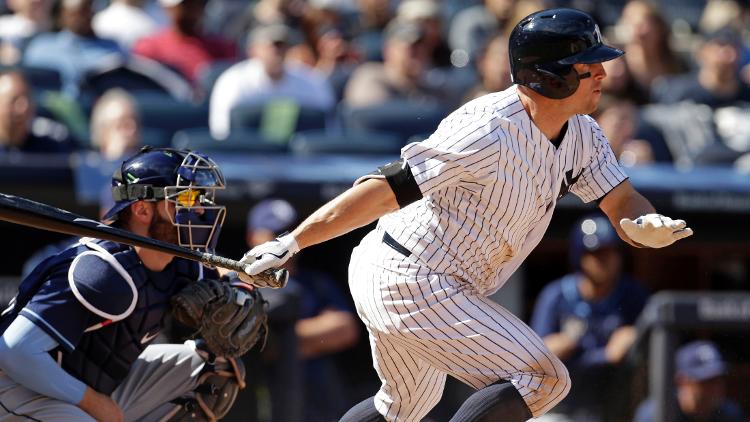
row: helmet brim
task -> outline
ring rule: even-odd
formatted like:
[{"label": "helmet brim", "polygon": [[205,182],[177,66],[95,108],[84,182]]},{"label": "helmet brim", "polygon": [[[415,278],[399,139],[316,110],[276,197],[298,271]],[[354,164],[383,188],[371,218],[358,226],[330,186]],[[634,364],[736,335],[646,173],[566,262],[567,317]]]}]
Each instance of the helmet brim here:
[{"label": "helmet brim", "polygon": [[599,63],[609,61],[624,55],[624,51],[613,47],[601,44],[586,50],[579,54],[559,60],[558,63],[566,65],[570,65],[578,63],[587,64]]}]

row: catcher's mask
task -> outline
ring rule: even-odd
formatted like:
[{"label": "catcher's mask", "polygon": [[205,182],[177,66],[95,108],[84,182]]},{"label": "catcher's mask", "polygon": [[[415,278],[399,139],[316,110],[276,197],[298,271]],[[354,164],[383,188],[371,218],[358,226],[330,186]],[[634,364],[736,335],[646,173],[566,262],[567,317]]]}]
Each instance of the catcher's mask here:
[{"label": "catcher's mask", "polygon": [[535,12],[521,20],[513,29],[509,38],[509,50],[511,69],[511,76],[514,83],[526,86],[546,97],[554,99],[564,99],[575,93],[581,80],[590,77],[591,73],[578,74],[572,66],[577,63],[590,64],[608,61],[621,56],[624,52],[613,47],[603,44],[599,28],[591,16],[579,10],[566,8],[559,8]]},{"label": "catcher's mask", "polygon": [[198,250],[214,251],[227,209],[215,203],[216,190],[225,188],[225,180],[220,170],[213,160],[201,153],[185,150],[144,147],[141,151],[124,162],[115,172],[112,179],[112,193],[115,204],[103,217],[103,221],[113,221],[117,219],[120,212],[138,200],[153,201],[166,200],[165,205],[169,212],[168,203],[175,205],[175,214],[168,212],[172,223],[177,229],[179,245]]}]

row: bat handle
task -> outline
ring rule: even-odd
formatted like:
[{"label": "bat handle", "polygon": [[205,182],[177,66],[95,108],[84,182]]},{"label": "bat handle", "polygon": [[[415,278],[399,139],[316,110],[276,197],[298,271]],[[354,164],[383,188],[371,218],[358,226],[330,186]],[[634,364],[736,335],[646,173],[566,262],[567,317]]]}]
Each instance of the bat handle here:
[{"label": "bat handle", "polygon": [[[287,269],[269,269],[258,275],[258,283],[253,283],[259,287],[281,288],[285,286],[288,280],[289,275]],[[246,265],[241,263],[238,261],[208,253],[203,253],[201,261],[206,264],[213,266],[227,269],[244,274]]]}]

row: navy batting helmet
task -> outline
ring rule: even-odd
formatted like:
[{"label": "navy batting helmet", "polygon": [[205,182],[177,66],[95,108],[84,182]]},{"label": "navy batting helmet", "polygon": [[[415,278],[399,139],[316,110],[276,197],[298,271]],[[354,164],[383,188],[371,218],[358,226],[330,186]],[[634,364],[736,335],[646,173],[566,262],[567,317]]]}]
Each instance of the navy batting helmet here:
[{"label": "navy batting helmet", "polygon": [[216,164],[208,157],[197,152],[167,148],[157,148],[145,147],[136,154],[123,162],[121,166],[114,172],[112,180],[112,195],[115,203],[102,219],[106,221],[116,220],[120,212],[138,200],[153,201],[165,200],[175,206],[174,216],[169,212],[171,222],[177,227],[179,245],[202,250],[214,250],[226,211],[225,207],[216,205],[215,200],[216,190],[225,188],[224,177]]},{"label": "navy batting helmet", "polygon": [[597,251],[604,248],[615,248],[621,246],[621,240],[608,219],[598,214],[584,217],[575,224],[571,232],[570,237],[569,255],[571,266],[577,270],[580,266],[580,261],[584,253]]},{"label": "navy batting helmet", "polygon": [[580,80],[591,76],[590,73],[579,74],[572,68],[575,63],[598,63],[614,59],[624,54],[621,50],[603,44],[599,28],[591,16],[579,10],[566,8],[558,8],[536,12],[521,20],[512,31],[509,41],[509,50],[512,82],[526,86],[546,97],[554,99],[562,99],[571,95],[577,90]]}]

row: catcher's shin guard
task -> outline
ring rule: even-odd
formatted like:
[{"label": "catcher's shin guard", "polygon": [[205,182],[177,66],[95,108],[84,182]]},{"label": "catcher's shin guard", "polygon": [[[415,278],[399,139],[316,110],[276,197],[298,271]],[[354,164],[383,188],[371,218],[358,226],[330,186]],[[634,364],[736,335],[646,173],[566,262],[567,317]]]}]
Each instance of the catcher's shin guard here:
[{"label": "catcher's shin guard", "polygon": [[237,397],[239,390],[244,388],[246,371],[242,361],[234,358],[217,357],[205,349],[205,345],[200,342],[196,342],[196,350],[207,362],[199,376],[198,385],[191,395],[178,398],[172,401],[178,406],[161,421],[178,422],[196,421],[201,422],[215,422],[226,416],[232,407]]}]

